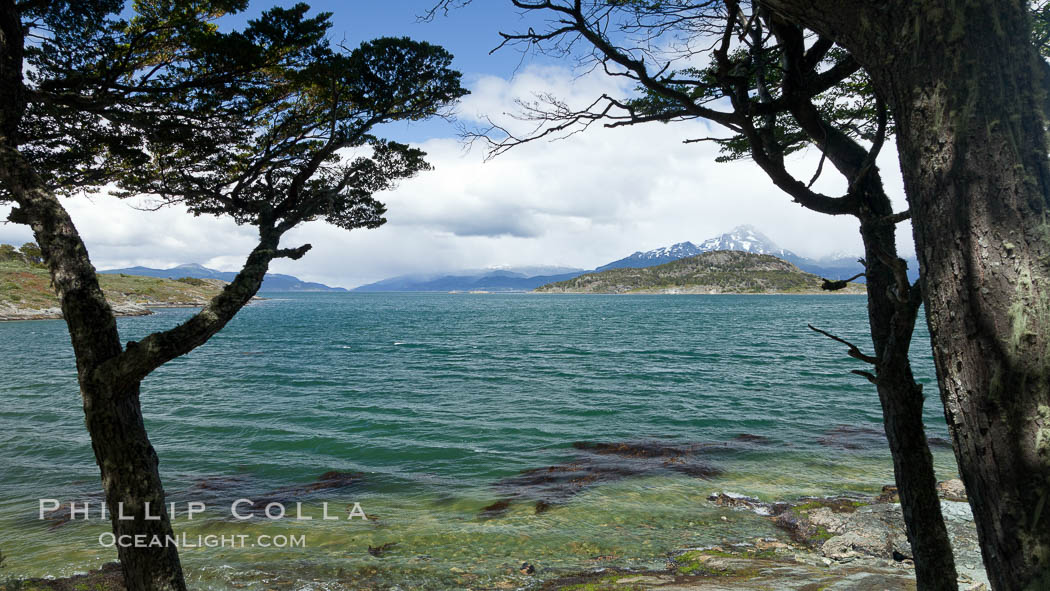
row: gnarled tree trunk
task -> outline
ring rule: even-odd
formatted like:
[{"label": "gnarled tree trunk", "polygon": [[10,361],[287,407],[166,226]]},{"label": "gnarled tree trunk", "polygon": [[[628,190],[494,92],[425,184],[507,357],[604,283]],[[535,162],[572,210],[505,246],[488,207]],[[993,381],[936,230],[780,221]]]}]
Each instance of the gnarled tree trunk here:
[{"label": "gnarled tree trunk", "polygon": [[[958,588],[954,557],[941,511],[932,456],[925,436],[922,387],[915,381],[910,364],[909,349],[921,295],[908,288],[903,261],[897,258],[894,226],[878,222],[881,216],[863,219],[861,229],[865,249],[869,320],[878,363],[875,380],[883,413],[884,426],[893,459],[894,473],[915,565],[918,590],[954,590]],[[880,190],[884,211],[889,212],[889,201]]]},{"label": "gnarled tree trunk", "polygon": [[1050,218],[1050,184],[1041,83],[1044,68],[1031,42],[1027,2],[967,2],[948,0],[837,3],[832,1],[766,0],[780,14],[837,40],[863,64],[882,93],[891,99],[897,126],[897,145],[913,221],[927,315],[942,398],[959,465],[975,516],[985,564],[995,590],[1050,590]]},{"label": "gnarled tree trunk", "polygon": [[76,359],[85,420],[101,475],[103,490],[128,591],[182,591],[186,588],[176,546],[169,541],[174,537],[159,474],[157,456],[146,434],[139,398],[139,380],[124,380],[105,365],[120,356],[122,351],[114,315],[104,297],[82,241],[67,213],[55,197],[35,184],[36,175],[21,163],[16,153],[1,147],[3,156],[5,186],[15,195],[18,206],[11,213],[11,220],[30,225],[47,262],[70,334]]},{"label": "gnarled tree trunk", "polygon": [[950,32],[961,27],[964,40],[948,44],[948,52],[938,43],[911,43],[922,67],[885,73],[885,84],[896,92],[900,158],[913,214],[916,243],[926,291],[927,316],[946,413],[964,481],[976,515],[984,559],[996,589],[1050,589],[1050,375],[1050,174],[1037,75],[1037,56],[1030,43],[1024,2],[1013,6],[952,7],[943,17],[913,14],[928,37],[935,37],[931,26]]}]

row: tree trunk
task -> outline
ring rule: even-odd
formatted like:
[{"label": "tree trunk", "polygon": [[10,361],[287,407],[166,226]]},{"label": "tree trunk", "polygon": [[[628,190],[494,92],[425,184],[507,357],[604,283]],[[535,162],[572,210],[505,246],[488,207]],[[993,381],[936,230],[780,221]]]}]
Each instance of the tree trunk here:
[{"label": "tree trunk", "polygon": [[[100,375],[99,367],[123,353],[115,317],[101,290],[86,249],[67,211],[18,152],[18,125],[25,107],[22,64],[24,32],[19,12],[13,1],[0,1],[0,99],[5,107],[0,110],[0,181],[7,197],[17,204],[8,219],[31,226],[44,257],[68,327],[75,355],[85,418],[99,468],[108,509],[111,516],[126,586],[129,591],[184,591],[185,587],[176,546],[136,548],[134,536],[144,535],[147,543],[155,535],[163,542],[173,535],[158,471],[156,455],[146,435],[139,400],[139,381],[123,380],[119,387],[114,376]],[[131,547],[120,547],[121,536],[130,536]],[[151,515],[159,516],[159,520],[145,520],[146,502]],[[121,509],[132,520],[120,520]]]},{"label": "tree trunk", "polygon": [[[938,377],[960,467],[977,522],[984,560],[995,590],[1050,590],[1050,380],[1050,222],[1047,218],[1050,175],[1038,80],[1038,56],[1030,42],[1025,2],[964,8],[951,6],[942,14],[914,14],[927,37],[914,45],[916,67],[882,73],[883,84],[895,92],[901,163],[912,212]],[[962,34],[955,40],[946,37],[956,31]]]},{"label": "tree trunk", "polygon": [[[101,475],[102,483],[128,591],[182,591],[186,590],[176,546],[167,540],[174,535],[164,501],[156,454],[147,437],[139,400],[139,381],[123,379],[114,372],[106,372],[101,367],[122,353],[114,315],[104,297],[84,246],[68,214],[55,197],[34,183],[38,178],[13,152],[0,148],[5,168],[4,183],[18,198],[18,207],[9,215],[12,221],[29,224],[45,256],[71,338],[76,359],[85,420]],[[148,501],[148,514],[159,519],[146,519]],[[120,514],[132,519],[120,520]]]},{"label": "tree trunk", "polygon": [[[875,380],[883,413],[884,425],[893,460],[895,478],[916,570],[917,588],[922,591],[956,590],[958,586],[953,553],[941,510],[932,458],[924,431],[922,386],[916,383],[910,366],[909,349],[918,307],[918,298],[908,290],[903,264],[896,255],[895,231],[892,225],[879,225],[868,220],[861,228],[865,249],[869,320],[878,363]],[[889,212],[889,200],[880,191],[885,210]]]},{"label": "tree trunk", "polygon": [[[138,382],[121,389],[103,382],[82,383],[85,417],[96,459],[101,471],[103,487],[126,585],[127,590],[184,591],[186,587],[158,469],[158,458],[147,436],[140,405]],[[132,519],[120,519],[121,515]]]},{"label": "tree trunk", "polygon": [[840,3],[832,0],[766,0],[775,10],[838,41],[862,63],[894,108],[899,156],[911,211],[938,380],[955,451],[974,513],[986,568],[995,590],[1050,590],[1050,310],[1050,184],[1041,81],[1044,69],[1031,42],[1027,3],[944,0]]},{"label": "tree trunk", "polygon": [[[933,43],[915,44],[922,67],[885,77],[896,93],[901,164],[914,218],[915,235],[926,295],[927,315],[944,404],[962,474],[976,518],[984,559],[996,590],[1050,589],[1050,380],[1050,222],[1047,218],[1050,183],[1035,51],[1030,44],[1023,3],[1011,8],[997,5],[992,14],[962,11],[968,18],[957,23],[927,19],[923,26],[964,27],[966,43],[954,44],[949,52]],[[964,19],[963,15],[948,13],[943,18]]]},{"label": "tree trunk", "polygon": [[[933,465],[924,430],[922,387],[915,382],[910,363],[909,350],[922,291],[908,283],[905,262],[897,257],[895,225],[884,221],[894,213],[874,160],[881,143],[867,149],[829,122],[813,103],[807,77],[812,66],[806,64],[806,44],[803,30],[796,25],[786,24],[774,17],[766,19],[781,48],[783,70],[782,95],[796,121],[852,186],[856,185],[858,200],[852,213],[861,223],[861,235],[865,250],[865,271],[870,331],[875,352],[875,375],[867,374],[877,388],[908,537],[914,559],[918,589],[922,591],[950,591],[958,588],[954,557],[941,511]],[[885,113],[878,104],[880,128],[886,124]]]}]

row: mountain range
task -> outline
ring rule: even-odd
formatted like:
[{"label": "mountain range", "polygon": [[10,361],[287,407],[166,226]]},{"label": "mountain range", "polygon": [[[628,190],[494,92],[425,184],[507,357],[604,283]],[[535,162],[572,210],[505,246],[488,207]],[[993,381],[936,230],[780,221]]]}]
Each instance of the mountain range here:
[{"label": "mountain range", "polygon": [[450,274],[411,274],[398,276],[355,288],[350,291],[361,292],[430,292],[475,291],[515,292],[530,291],[541,285],[573,278],[587,272],[581,268],[520,268],[461,271]]},{"label": "mountain range", "polygon": [[[235,278],[237,273],[219,271],[196,264],[185,264],[167,269],[158,269],[138,266],[128,268],[99,271],[104,274],[118,274],[175,279],[188,277],[202,279],[217,279],[222,281],[231,282]],[[304,281],[294,276],[268,273],[265,277],[260,292],[347,292],[344,288],[327,286],[323,284]]]},{"label": "mountain range", "polygon": [[[803,271],[831,279],[846,279],[864,271],[858,255],[836,254],[818,259],[807,258],[780,247],[752,226],[742,225],[730,231],[695,244],[687,241],[644,252],[640,251],[592,270],[572,269],[554,269],[544,273],[535,272],[531,269],[507,269],[480,271],[402,275],[359,287],[352,290],[367,292],[392,291],[400,292],[423,291],[530,291],[546,284],[569,280],[584,274],[622,268],[647,268],[713,251],[736,251],[773,256],[793,264]],[[909,275],[913,281],[917,276],[917,261],[908,259]],[[863,282],[863,276],[855,281]]]},{"label": "mountain range", "polygon": [[[734,250],[719,249],[649,267],[617,267],[586,274],[567,280],[542,286],[535,291],[549,293],[599,293],[610,294],[633,293],[668,294],[741,294],[784,293],[803,294],[828,293],[822,290],[822,279],[816,275],[802,271],[796,266],[771,254],[755,254]],[[864,286],[851,282],[843,289],[834,293],[864,294]]]}]

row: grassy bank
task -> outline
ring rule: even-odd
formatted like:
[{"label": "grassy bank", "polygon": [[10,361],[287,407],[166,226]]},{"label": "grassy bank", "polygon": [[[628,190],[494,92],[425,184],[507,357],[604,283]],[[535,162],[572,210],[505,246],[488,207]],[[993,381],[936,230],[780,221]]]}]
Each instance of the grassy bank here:
[{"label": "grassy bank", "polygon": [[[177,306],[199,306],[221,291],[225,283],[219,280],[187,278],[177,279],[165,279],[118,274],[114,275],[99,275],[100,282],[108,301],[122,315],[144,313],[146,307]],[[50,277],[46,269],[28,265],[20,261],[0,261],[0,319],[60,318],[59,303],[51,286]]]}]

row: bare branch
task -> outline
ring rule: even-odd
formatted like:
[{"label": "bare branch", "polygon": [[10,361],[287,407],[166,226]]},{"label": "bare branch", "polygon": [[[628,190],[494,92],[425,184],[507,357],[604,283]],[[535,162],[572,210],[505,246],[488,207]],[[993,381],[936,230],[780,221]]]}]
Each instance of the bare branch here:
[{"label": "bare branch", "polygon": [[849,282],[864,276],[866,274],[862,272],[844,280],[831,280],[826,278],[822,278],[823,282],[821,288],[822,290],[831,291],[835,291],[843,289],[847,287]]},{"label": "bare branch", "polygon": [[839,337],[817,328],[810,324],[809,323],[808,328],[848,347],[848,354],[849,356],[864,362],[877,366],[879,362],[877,358],[865,354],[855,345]]},{"label": "bare branch", "polygon": [[909,219],[911,218],[911,211],[910,209],[866,222],[868,224],[873,226],[894,225]]}]

